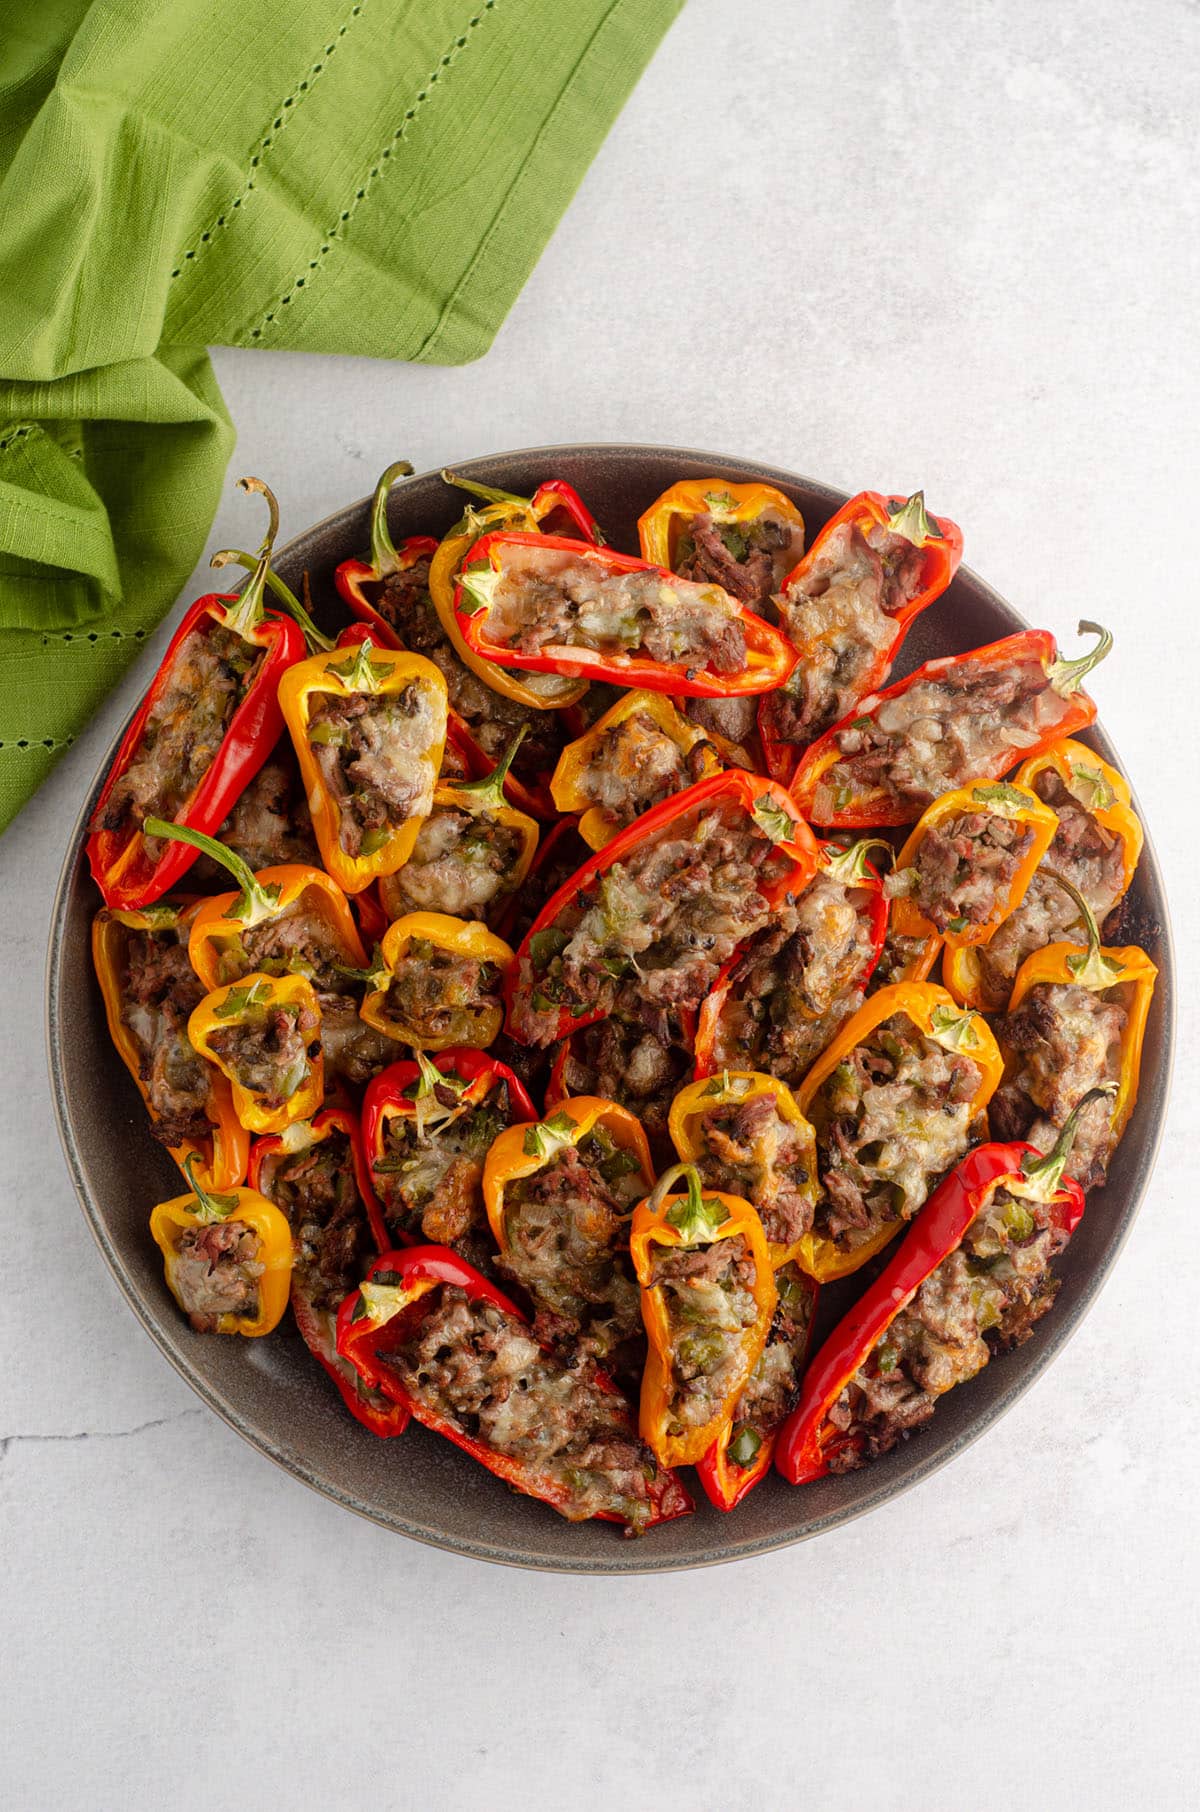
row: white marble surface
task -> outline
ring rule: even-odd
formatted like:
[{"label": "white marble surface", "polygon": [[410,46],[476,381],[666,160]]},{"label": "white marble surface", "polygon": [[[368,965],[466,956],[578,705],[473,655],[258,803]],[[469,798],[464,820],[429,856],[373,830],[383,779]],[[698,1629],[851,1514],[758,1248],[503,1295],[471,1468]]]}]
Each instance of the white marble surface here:
[{"label": "white marble surface", "polygon": [[1171,884],[1184,994],[1174,1116],[1148,1205],[1103,1299],[1060,1361],[991,1435],[926,1487],[816,1544],[732,1568],[626,1584],[505,1572],[412,1546],[348,1516],[282,1475],[196,1404],[123,1307],[79,1215],[54,1136],[41,1048],[43,941],[64,832],[107,738],[151,669],[154,649],[4,840],[0,868],[5,955],[0,1023],[3,1311],[0,1317],[0,1540],[4,1577],[0,1683],[0,1800],[28,1808],[375,1807],[821,1807],[1180,1807],[1195,1803],[1197,1654],[1196,1117],[1196,734],[1197,232],[1200,11],[1183,0],[979,0],[973,5],[693,0],[619,123],[487,360],[457,372],[265,353],[216,355],[241,438],[211,547],[254,538],[234,474],[259,471],[279,484],[288,533],[356,494],[399,452],[423,467],[489,450],[554,441],[633,438],[723,448],[855,486],[916,487],[966,526],[968,560],[1026,612],[1068,636],[1079,614],[1111,623],[1119,650],[1096,688],[1146,807]]}]

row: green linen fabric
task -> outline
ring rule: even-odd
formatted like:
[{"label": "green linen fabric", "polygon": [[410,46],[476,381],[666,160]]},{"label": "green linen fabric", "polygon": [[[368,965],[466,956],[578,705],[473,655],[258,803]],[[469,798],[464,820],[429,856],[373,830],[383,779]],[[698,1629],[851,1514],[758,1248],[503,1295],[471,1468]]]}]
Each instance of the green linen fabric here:
[{"label": "green linen fabric", "polygon": [[285,348],[454,364],[485,352],[602,139],[683,0],[162,0],[6,0],[0,32],[0,828],[10,820],[133,657],[196,564],[214,513],[235,435],[204,349],[211,344]]}]

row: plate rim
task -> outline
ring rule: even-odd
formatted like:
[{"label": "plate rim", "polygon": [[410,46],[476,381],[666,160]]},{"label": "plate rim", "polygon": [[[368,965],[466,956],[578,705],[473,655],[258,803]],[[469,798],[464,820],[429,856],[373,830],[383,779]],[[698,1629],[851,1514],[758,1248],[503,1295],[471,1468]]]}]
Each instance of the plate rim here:
[{"label": "plate rim", "polygon": [[[1133,802],[1146,833],[1142,856],[1150,887],[1161,907],[1158,926],[1162,949],[1159,971],[1163,1050],[1159,1073],[1162,1107],[1121,1225],[1114,1230],[1101,1261],[1084,1276],[1070,1317],[1052,1321],[1027,1368],[946,1445],[924,1457],[910,1447],[916,1461],[900,1476],[885,1475],[858,1499],[792,1531],[726,1543],[710,1555],[655,1558],[652,1543],[615,1543],[611,1563],[587,1554],[579,1559],[535,1558],[506,1546],[452,1536],[383,1510],[315,1472],[305,1459],[234,1408],[205,1376],[170,1345],[161,1320],[125,1268],[89,1182],[62,1079],[61,982],[68,900],[84,858],[83,832],[121,737],[138,706],[136,702],[104,751],[70,831],[53,898],[45,970],[44,1025],[51,1097],[58,1135],[81,1211],[110,1273],[141,1327],[201,1401],[253,1448],[285,1472],[343,1508],[388,1531],[448,1553],[523,1570],[581,1576],[636,1577],[731,1564],[796,1546],[872,1513],[928,1481],[992,1429],[1039,1380],[1084,1323],[1108,1281],[1146,1201],[1162,1147],[1170,1111],[1177,1033],[1176,953],[1167,891],[1153,838],[1133,788]],[[494,464],[516,460],[545,461],[584,454],[639,455],[712,463],[715,468],[739,468],[748,478],[797,486],[828,499],[831,515],[851,494],[796,472],[731,454],[648,442],[585,442],[508,449],[411,474],[399,488],[439,479],[446,470],[483,478]],[[371,507],[369,494],[330,512],[276,549],[279,561]],[[1027,628],[1025,616],[969,566],[959,569],[986,598]]]}]

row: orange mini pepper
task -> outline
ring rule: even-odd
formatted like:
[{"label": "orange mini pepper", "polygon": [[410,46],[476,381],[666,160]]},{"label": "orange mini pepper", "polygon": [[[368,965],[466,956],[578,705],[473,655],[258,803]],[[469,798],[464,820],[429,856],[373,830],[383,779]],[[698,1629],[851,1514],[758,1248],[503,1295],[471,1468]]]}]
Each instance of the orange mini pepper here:
[{"label": "orange mini pepper", "polygon": [[[643,1438],[664,1465],[696,1464],[731,1423],[733,1412],[764,1347],[779,1298],[765,1235],[757,1211],[742,1198],[714,1191],[705,1192],[696,1166],[683,1163],[668,1170],[634,1212],[629,1246],[639,1281],[648,1352],[642,1383],[639,1428]],[[680,1334],[673,1325],[664,1284],[656,1281],[655,1250],[699,1249],[739,1238],[745,1241],[754,1279],[746,1285],[754,1306],[754,1318],[735,1330],[728,1327],[729,1310],[723,1290],[720,1319],[708,1330],[702,1294],[711,1286],[701,1278],[684,1278],[669,1287],[681,1294],[694,1289],[697,1301]],[[720,1386],[701,1420],[685,1412],[689,1381],[716,1373]],[[681,1178],[686,1186],[683,1194],[669,1193]]]},{"label": "orange mini pepper", "polygon": [[[674,1098],[669,1112],[669,1134],[681,1162],[694,1164],[703,1178],[707,1141],[703,1124],[716,1108],[743,1104],[766,1095],[772,1097],[779,1119],[795,1130],[799,1145],[790,1180],[796,1192],[807,1201],[810,1217],[818,1195],[815,1134],[786,1083],[762,1072],[725,1070],[686,1085]],[[773,1150],[764,1151],[749,1190],[764,1226],[773,1267],[777,1270],[796,1256],[799,1240],[780,1240],[773,1237],[779,1217],[776,1206],[781,1184]]]},{"label": "orange mini pepper", "polygon": [[[446,681],[437,667],[421,655],[376,648],[368,637],[349,648],[313,655],[289,668],[279,684],[279,702],[300,763],[317,840],[326,869],[347,895],[359,893],[379,875],[392,872],[407,859],[432,800],[445,742],[448,709]],[[323,720],[313,721],[313,703],[319,696],[399,698],[414,687],[428,724],[428,738],[416,756],[421,784],[411,810],[402,822],[366,832],[356,855],[344,846],[341,808],[314,755],[314,739],[321,739]]]},{"label": "orange mini pepper", "polygon": [[[242,1224],[258,1241],[250,1263],[256,1288],[254,1313],[222,1312],[205,1320],[215,1319],[215,1327],[204,1331],[253,1337],[267,1335],[279,1324],[288,1302],[293,1258],[291,1231],[284,1213],[256,1190],[241,1185],[228,1192],[212,1192],[197,1180],[192,1157],[183,1165],[192,1187],[189,1193],[156,1205],[150,1216],[150,1233],[163,1254],[166,1284],[184,1314],[196,1315],[183,1275],[182,1242],[189,1233],[211,1226]],[[220,1252],[206,1253],[198,1246],[196,1263],[219,1263]]]},{"label": "orange mini pepper", "polygon": [[[1036,779],[1051,770],[1105,833],[1120,843],[1123,877],[1118,900],[1124,896],[1133,880],[1144,842],[1143,826],[1132,808],[1130,787],[1124,777],[1085,744],[1066,737],[1020,766],[1013,783],[1036,792]],[[978,956],[968,948],[948,950],[943,966],[943,980],[960,1003],[985,1011],[1003,1010],[1007,998],[988,989]],[[1043,868],[1051,868],[1056,856],[1053,843],[1043,859]]]},{"label": "orange mini pepper", "polygon": [[[566,507],[583,536],[594,545],[599,537],[593,520],[571,488],[558,484],[542,485],[532,498],[525,498],[465,479],[445,470],[443,480],[482,499],[484,508],[469,507],[460,521],[443,539],[432,559],[429,577],[430,595],[439,619],[460,660],[487,685],[504,696],[532,708],[542,710],[566,707],[578,702],[587,691],[587,679],[572,679],[549,673],[517,673],[479,654],[465,640],[453,605],[462,560],[481,535],[490,529],[515,528],[539,533],[540,523],[555,511]],[[590,534],[564,495],[569,492],[591,527]]]},{"label": "orange mini pepper", "polygon": [[[439,813],[461,813],[476,821],[484,832],[489,824],[513,832],[517,840],[517,853],[507,872],[497,877],[496,891],[477,916],[489,917],[519,888],[531,868],[540,837],[540,827],[535,817],[509,803],[507,793],[511,764],[528,730],[523,725],[499,762],[485,775],[475,780],[442,780],[435,789],[431,813],[424,827],[432,828]],[[420,832],[412,856],[393,874],[381,877],[378,886],[380,902],[389,917],[399,917],[411,907],[403,879],[407,868],[413,864],[420,847]],[[449,859],[471,862],[469,851],[452,851]],[[448,860],[443,852],[438,861]]]},{"label": "orange mini pepper", "polygon": [[[890,1017],[901,1014],[921,1035],[973,1061],[980,1073],[979,1083],[968,1104],[967,1125],[978,1120],[1002,1078],[1003,1060],[995,1038],[986,1021],[977,1014],[959,1009],[946,989],[927,982],[904,982],[880,988],[848,1021],[795,1092],[799,1110],[815,1124],[819,1141],[821,1118],[810,1111],[824,1084],[843,1061]],[[797,1263],[820,1282],[831,1281],[856,1271],[892,1240],[921,1204],[910,1205],[908,1217],[898,1212],[883,1221],[870,1237],[847,1249],[819,1231],[820,1205],[814,1230],[799,1243]]]},{"label": "orange mini pepper", "polygon": [[492,1233],[502,1254],[509,1248],[504,1197],[506,1187],[543,1169],[562,1149],[577,1145],[599,1127],[618,1152],[633,1160],[648,1191],[654,1184],[654,1171],[645,1132],[635,1115],[613,1102],[592,1095],[563,1099],[546,1119],[529,1124],[516,1124],[498,1134],[485,1159],[483,1179],[484,1201]]},{"label": "orange mini pepper", "polygon": [[[320,1007],[310,982],[302,975],[272,976],[254,973],[207,994],[189,1018],[188,1035],[195,1050],[216,1064],[231,1082],[234,1108],[241,1124],[254,1133],[279,1133],[295,1121],[311,1118],[322,1103],[324,1091],[324,1063],[320,1040]],[[279,1012],[296,1021],[305,1049],[280,1078],[280,1087],[272,1095],[252,1088],[240,1081],[238,1061],[221,1056],[213,1041],[221,1031],[243,1027],[265,1028],[270,1017]]]},{"label": "orange mini pepper", "polygon": [[942,936],[947,951],[987,943],[1007,917],[1018,907],[1058,827],[1057,815],[1030,789],[1005,782],[975,782],[943,794],[927,808],[898,853],[888,886],[893,889],[900,878],[911,878],[915,890],[918,881],[921,848],[929,832],[962,816],[991,815],[1027,828],[1032,835],[1008,886],[997,895],[992,911],[983,920],[973,921],[965,916],[951,917],[943,929],[919,910],[914,894],[894,892],[891,899],[890,927],[898,936],[916,938]]},{"label": "orange mini pepper", "polygon": [[730,483],[715,477],[682,481],[668,488],[637,521],[641,557],[655,565],[675,571],[682,543],[685,551],[694,524],[701,518],[709,517],[732,557],[739,560],[739,542],[744,546],[743,533],[764,520],[773,520],[788,537],[780,548],[772,550],[772,590],[776,589],[804,552],[805,526],[801,511],[779,490],[762,482]]},{"label": "orange mini pepper", "polygon": [[[625,693],[587,732],[563,749],[549,786],[559,813],[580,813],[579,832],[592,850],[602,849],[642,810],[721,769],[722,764],[706,731],[688,721],[664,694],[638,688]],[[677,784],[659,788],[638,807],[632,807],[624,814],[595,802],[587,773],[603,744],[620,777],[625,778],[630,792],[636,787],[639,769],[647,746],[647,731],[631,719],[651,718],[654,731],[673,745],[682,759]]]},{"label": "orange mini pepper", "polygon": [[422,1006],[421,1017],[407,1020],[390,1012],[387,1003],[391,984],[401,961],[413,943],[430,944],[436,961],[437,954],[493,966],[505,976],[515,959],[511,947],[477,921],[467,921],[443,914],[423,911],[405,915],[390,926],[377,953],[376,963],[367,973],[368,991],[360,1008],[360,1018],[383,1033],[425,1051],[438,1051],[457,1045],[484,1049],[495,1039],[503,1021],[503,1006],[498,993],[494,1003],[486,998],[450,999]]},{"label": "orange mini pepper", "polygon": [[[123,1015],[121,975],[125,934],[133,930],[169,937],[182,944],[201,904],[195,901],[183,909],[162,905],[133,910],[101,910],[92,922],[93,961],[112,1042],[134,1080],[153,1121],[155,1115],[150,1100],[150,1090],[141,1073],[142,1053],[132,1030]],[[249,1155],[249,1136],[236,1117],[229,1082],[214,1065],[209,1066],[209,1094],[205,1110],[212,1128],[209,1138],[199,1143],[189,1140],[167,1149],[182,1170],[189,1156],[197,1158],[196,1171],[205,1187],[224,1191],[244,1181]]]},{"label": "orange mini pepper", "polygon": [[193,844],[226,869],[239,884],[239,889],[206,899],[195,912],[189,938],[189,961],[207,991],[237,980],[253,971],[270,972],[244,944],[245,935],[260,925],[295,916],[314,915],[338,950],[341,965],[358,969],[366,965],[366,953],[348,901],[340,886],[326,872],[304,864],[283,864],[253,872],[242,858],[217,840],[166,821],[148,820],[158,835],[175,837]]},{"label": "orange mini pepper", "polygon": [[1140,946],[1103,947],[1098,925],[1087,902],[1070,883],[1060,882],[1074,898],[1086,926],[1087,948],[1064,942],[1053,943],[1027,957],[1018,971],[1007,1011],[1011,1015],[1038,985],[1071,985],[1102,994],[1120,990],[1127,1019],[1122,1033],[1117,1092],[1110,1121],[1112,1136],[1109,1155],[1119,1142],[1137,1100],[1145,1030],[1159,968]]}]

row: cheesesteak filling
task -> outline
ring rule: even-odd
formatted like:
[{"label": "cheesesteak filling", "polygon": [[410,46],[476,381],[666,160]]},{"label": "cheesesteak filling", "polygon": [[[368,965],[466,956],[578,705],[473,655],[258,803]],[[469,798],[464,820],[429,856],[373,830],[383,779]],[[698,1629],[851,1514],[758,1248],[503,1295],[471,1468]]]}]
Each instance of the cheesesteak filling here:
[{"label": "cheesesteak filling", "polygon": [[868,997],[883,987],[904,980],[916,979],[916,970],[926,950],[929,941],[926,937],[901,935],[889,928],[878,961],[867,985]]},{"label": "cheesesteak filling", "polygon": [[382,1153],[372,1163],[373,1180],[388,1226],[402,1240],[422,1240],[455,1247],[476,1264],[481,1256],[493,1257],[482,1192],[483,1163],[492,1142],[509,1123],[508,1085],[499,1082],[479,1104],[461,1105],[457,1090],[445,1084],[436,1086],[429,1114],[393,1113],[385,1122]]},{"label": "cheesesteak filling", "polygon": [[419,910],[435,910],[462,918],[483,919],[512,891],[514,868],[524,846],[519,830],[484,813],[472,813],[452,804],[436,805],[421,827],[411,855],[402,868],[380,881],[380,899],[391,919]]},{"label": "cheesesteak filling", "polygon": [[162,931],[123,929],[121,970],[121,1017],[137,1046],[139,1075],[147,1090],[152,1117],[150,1131],[167,1147],[206,1138],[212,1131],[206,1109],[212,1072],[206,1062],[192,1047],[187,1036],[187,1021],[205,993],[188,960],[186,933],[174,928]]},{"label": "cheesesteak filling", "polygon": [[382,1005],[382,1015],[396,1027],[396,1035],[418,1044],[434,1040],[470,1044],[490,1015],[501,1013],[501,972],[494,963],[438,946],[427,939],[411,937],[395,963]]},{"label": "cheesesteak filling", "polygon": [[728,1398],[742,1360],[746,1332],[754,1325],[759,1311],[755,1297],[756,1263],[744,1236],[738,1234],[704,1245],[652,1246],[647,1287],[661,1290],[667,1321],[667,1354],[670,1370],[664,1431],[675,1438],[710,1421]]},{"label": "cheesesteak filling", "polygon": [[243,929],[239,934],[214,940],[218,951],[217,982],[221,986],[257,971],[276,976],[299,973],[309,979],[320,994],[343,994],[351,992],[355,982],[345,972],[349,959],[326,919],[310,897],[303,895],[282,910]]},{"label": "cheesesteak filling", "polygon": [[649,712],[642,709],[599,733],[587,765],[578,776],[579,789],[587,804],[602,809],[614,830],[622,828],[660,801],[679,792],[703,776],[708,745],[700,741],[685,751]]},{"label": "cheesesteak filling", "polygon": [[[177,651],[161,695],[151,706],[135,756],[90,824],[91,831],[135,831],[149,815],[176,820],[214,762],[237,707],[250,688],[263,651],[209,618],[185,638]],[[147,838],[145,848],[148,859],[156,861],[163,847],[161,840]]]},{"label": "cheesesteak filling", "polygon": [[595,1095],[632,1110],[640,1121],[652,1145],[666,1138],[670,1104],[675,1094],[690,1079],[693,1066],[692,1054],[684,1045],[677,1021],[671,1016],[667,1042],[637,1022],[615,1016],[595,1023],[573,1035],[562,1071],[562,1085],[567,1095]]},{"label": "cheesesteak filling", "polygon": [[580,1017],[599,1008],[605,1015],[617,1011],[655,1027],[669,1008],[697,1007],[738,944],[768,923],[772,910],[763,889],[779,879],[787,864],[766,832],[732,801],[689,809],[613,864],[563,906],[555,922],[535,934],[522,958],[518,983],[523,1032],[537,1045],[554,1041],[563,1006]]},{"label": "cheesesteak filling", "polygon": [[756,609],[767,602],[803,549],[797,543],[798,529],[768,511],[750,521],[720,521],[707,512],[689,519],[675,546],[672,563],[675,574],[695,582],[717,584],[737,600]]},{"label": "cheesesteak filling", "polygon": [[[694,1161],[706,1187],[748,1200],[757,1208],[768,1240],[778,1246],[790,1246],[812,1228],[817,1188],[808,1143],[799,1127],[783,1118],[776,1095],[762,1092],[747,1099],[718,1101],[689,1123],[700,1146]],[[719,1092],[724,1086],[718,1078],[711,1087]]]},{"label": "cheesesteak filling", "polygon": [[741,673],[746,663],[746,640],[738,605],[719,586],[663,577],[657,569],[607,573],[580,554],[552,548],[515,546],[503,549],[503,564],[487,604],[486,631],[492,644],[532,655],[546,648],[587,648],[603,654],[628,654],[666,664],[725,674]]},{"label": "cheesesteak filling", "polygon": [[[321,865],[298,766],[294,759],[284,751],[267,762],[249,783],[216,834],[219,840],[243,859],[252,870],[283,864]],[[188,871],[188,880],[219,890],[228,887],[227,871],[202,851]]]},{"label": "cheesesteak filling", "polygon": [[226,1064],[233,1079],[269,1112],[283,1107],[304,1084],[311,1070],[311,1056],[319,1047],[320,1017],[304,1004],[290,1002],[249,1009],[237,1023],[213,1032],[208,1039],[209,1048]]},{"label": "cheesesteak filling", "polygon": [[560,819],[561,833],[554,836],[553,845],[545,837],[533,866],[512,905],[511,919],[506,917],[502,934],[514,948],[522,942],[545,904],[559,889],[594,853],[579,834],[572,819]]},{"label": "cheesesteak filling", "polygon": [[777,602],[781,628],[804,656],[787,682],[767,703],[767,721],[776,740],[805,745],[833,726],[866,692],[873,665],[897,638],[895,617],[923,588],[924,554],[905,536],[880,523],[865,531],[848,521],[839,526],[813,553],[808,570],[793,581]]},{"label": "cheesesteak filling", "polygon": [[405,649],[423,655],[438,667],[446,681],[449,705],[464,722],[474,739],[494,763],[500,759],[522,726],[528,727],[525,739],[514,758],[513,771],[520,778],[533,780],[552,771],[566,737],[558,714],[505,698],[473,673],[460,659],[438,616],[428,587],[429,561],[419,561],[407,571],[388,575],[374,598],[374,606],[394,630]]},{"label": "cheesesteak filling", "polygon": [[[1119,1081],[1122,1067],[1122,1041],[1128,1017],[1121,986],[1096,991],[1072,983],[1034,985],[1020,1005],[1001,1022],[997,1035],[1008,1060],[1007,1073],[990,1106],[993,1136],[1004,1139],[1024,1138],[1041,1152],[1049,1152],[1071,1111],[1088,1090],[1107,1081]],[[1103,1185],[1113,1145],[1111,1102],[1099,1100],[1085,1108],[1078,1123],[1070,1166],[1071,1174],[1085,1190]]]},{"label": "cheesesteak filling", "polygon": [[614,1354],[632,1340],[640,1346],[641,1324],[639,1291],[628,1248],[630,1213],[646,1189],[638,1158],[619,1148],[603,1126],[598,1125],[575,1144],[564,1146],[540,1170],[508,1182],[504,1191],[505,1253],[496,1268],[526,1291],[537,1312],[536,1329],[550,1344],[579,1348],[582,1335],[586,1350],[601,1358]]},{"label": "cheesesteak filling", "polygon": [[821,1084],[808,1109],[817,1137],[820,1179],[827,1196],[816,1209],[815,1230],[845,1252],[866,1243],[887,1221],[911,1219],[922,1206],[935,1182],[961,1158],[971,1142],[971,1104],[982,1079],[977,1064],[926,1036],[904,1015],[895,1015],[879,1024]]},{"label": "cheesesteak filling", "polygon": [[267,1158],[260,1176],[260,1191],[284,1212],[293,1231],[293,1284],[300,1283],[314,1308],[336,1311],[346,1293],[359,1281],[375,1251],[354,1171],[352,1148],[347,1133],[332,1127],[325,1138],[293,1153],[283,1152]]},{"label": "cheesesteak filling", "polygon": [[940,933],[965,931],[969,926],[990,923],[1003,913],[1018,871],[1032,843],[1033,828],[996,812],[972,811],[957,814],[941,824],[931,825],[922,837],[912,866],[889,874],[884,886],[889,898],[911,897],[919,911]]},{"label": "cheesesteak filling", "polygon": [[650,1487],[659,1474],[653,1455],[636,1436],[626,1400],[601,1384],[588,1364],[568,1369],[542,1350],[523,1323],[489,1303],[472,1300],[457,1286],[445,1285],[420,1301],[430,1303],[405,1342],[385,1358],[413,1402],[450,1424],[458,1433],[484,1445],[491,1453],[518,1461],[563,1516],[572,1522],[603,1514],[625,1522],[637,1532],[655,1516]]},{"label": "cheesesteak filling", "polygon": [[977,1374],[995,1353],[1006,1351],[1027,1339],[1038,1319],[1050,1308],[1060,1285],[1048,1267],[1067,1242],[1065,1234],[1051,1222],[1044,1204],[1013,1197],[1002,1187],[996,1190],[954,1251],[947,1255],[886,1329],[829,1410],[829,1422],[847,1438],[830,1453],[830,1471],[843,1474],[888,1451],[932,1416],[937,1397]]},{"label": "cheesesteak filling", "polygon": [[434,701],[427,686],[411,684],[398,693],[313,694],[307,736],[322,777],[338,811],[340,847],[353,858],[373,854],[410,818],[427,814],[432,805],[439,737]]},{"label": "cheesesteak filling", "polygon": [[855,902],[856,890],[827,875],[817,875],[790,910],[776,915],[775,921],[754,938],[731,972],[729,987],[715,1027],[714,1058],[720,1068],[762,1068],[791,1085],[798,1083],[864,998],[864,980],[874,949],[870,918]]},{"label": "cheesesteak filling", "polygon": [[251,1320],[258,1314],[259,1282],[264,1267],[258,1261],[259,1235],[244,1222],[230,1219],[184,1228],[175,1247],[170,1276],[193,1330],[203,1333],[216,1332],[220,1315],[231,1315]]},{"label": "cheesesteak filling", "polygon": [[765,1347],[734,1410],[726,1456],[729,1465],[746,1471],[755,1463],[765,1439],[782,1423],[798,1399],[816,1298],[814,1285],[791,1261],[775,1273],[779,1299]]},{"label": "cheesesteak filling", "polygon": [[752,771],[761,768],[761,758],[756,755],[758,697],[750,695],[725,698],[706,698],[686,697],[676,700],[677,707],[688,720],[711,735],[722,737],[725,746],[722,752],[727,763]]},{"label": "cheesesteak filling", "polygon": [[880,796],[908,810],[923,809],[937,797],[980,776],[998,776],[1016,764],[1027,750],[1048,738],[1072,706],[1051,687],[1041,662],[1033,658],[1000,666],[977,660],[959,660],[937,675],[919,678],[876,708],[872,715],[855,719],[835,737],[840,758],[822,775],[814,793],[812,818],[824,824],[862,795]]},{"label": "cheesesteak filling", "polygon": [[1064,785],[1052,767],[1034,776],[1033,789],[1058,815],[1060,825],[1021,903],[978,954],[982,984],[990,1000],[1006,1001],[1024,957],[1054,941],[1070,941],[1079,916],[1076,904],[1056,880],[1058,876],[1076,886],[1100,922],[1112,909],[1124,891],[1124,861],[1121,841],[1105,830],[1081,800]]}]

